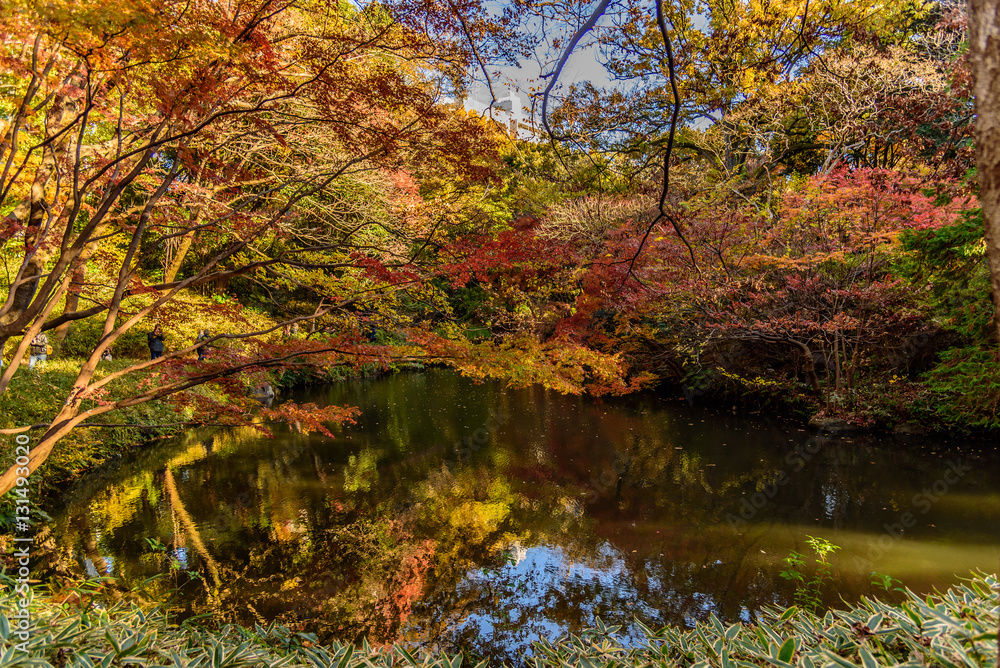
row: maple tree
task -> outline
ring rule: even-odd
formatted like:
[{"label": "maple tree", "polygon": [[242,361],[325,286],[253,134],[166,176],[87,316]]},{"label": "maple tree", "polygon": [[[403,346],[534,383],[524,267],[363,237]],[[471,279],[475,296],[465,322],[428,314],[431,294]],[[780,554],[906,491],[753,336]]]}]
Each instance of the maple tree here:
[{"label": "maple tree", "polygon": [[[729,186],[749,196],[775,189],[781,176],[833,170],[838,164],[895,170],[927,165],[944,175],[962,178],[972,165],[971,80],[962,45],[967,35],[963,9],[955,3],[928,3],[917,0],[870,4],[848,2],[756,3],[685,2],[662,4],[662,21],[637,2],[608,3],[604,23],[593,30],[612,81],[604,87],[587,82],[568,88],[552,116],[556,134],[604,156],[623,155],[619,167],[633,183],[672,172],[674,185],[711,188]],[[663,169],[663,153],[670,146],[676,155],[669,170]]]},{"label": "maple tree", "polygon": [[[462,78],[472,58],[504,52],[510,33],[478,3],[447,6],[402,2],[357,7],[325,2],[298,4],[262,0],[252,3],[154,1],[136,4],[15,2],[4,4],[3,68],[10,82],[2,102],[8,114],[0,144],[5,260],[15,267],[0,312],[0,344],[21,336],[0,379],[0,391],[6,390],[31,340],[38,332],[55,330],[62,339],[74,323],[101,322],[65,404],[33,445],[28,470],[37,468],[59,440],[86,419],[213,382],[227,398],[222,406],[203,407],[235,417],[253,404],[245,392],[264,369],[293,365],[308,354],[323,364],[383,362],[419,353],[370,344],[357,318],[359,308],[382,313],[386,322],[405,310],[405,301],[428,295],[414,249],[437,243],[430,210],[414,177],[447,163],[452,184],[488,182],[497,144],[491,128],[441,102],[451,80]],[[206,344],[218,349],[196,369],[183,360],[197,345],[182,345],[162,356],[104,375],[96,373],[102,354],[150,317],[164,317],[189,291],[247,286],[294,290],[312,302],[312,310],[210,336]],[[292,420],[307,429],[350,418],[348,411],[287,406],[264,410],[264,418]],[[144,392],[108,400],[108,386],[126,374],[157,372]],[[284,325],[321,320],[322,339],[270,341]],[[460,350],[427,333],[423,355],[434,356],[434,345]],[[13,467],[0,478],[0,493],[10,490],[16,478]]]},{"label": "maple tree", "polygon": [[889,273],[889,261],[900,230],[934,229],[954,221],[960,204],[940,208],[897,173],[862,169],[849,173],[841,171],[811,179],[801,191],[787,193],[783,198],[778,224],[768,232],[765,253],[747,259],[746,267],[755,269],[765,285],[752,288],[736,283],[718,307],[719,330],[771,342],[784,342],[801,349],[812,387],[819,390],[814,361],[818,351],[820,364],[828,369],[828,389],[837,394],[852,388],[861,362],[901,334],[920,325],[919,313],[907,305],[906,288]]},{"label": "maple tree", "polygon": [[893,350],[905,336],[926,329],[929,316],[894,270],[901,232],[931,232],[953,224],[962,213],[976,208],[976,200],[966,194],[942,203],[926,192],[927,182],[921,177],[887,170],[843,169],[791,181],[780,191],[750,201],[731,192],[675,193],[672,213],[685,232],[683,242],[663,223],[656,226],[637,262],[632,262],[644,230],[628,212],[642,210],[638,203],[605,207],[606,216],[595,225],[577,224],[567,229],[558,209],[538,227],[541,235],[551,228],[582,257],[585,268],[572,314],[557,326],[560,334],[601,350],[621,352],[632,365],[685,384],[725,374],[728,379],[757,387],[785,387],[785,373],[798,369],[815,395],[825,395],[827,408],[851,397],[863,371],[870,373],[894,363]]},{"label": "maple tree", "polygon": [[774,3],[714,1],[663,3],[664,31],[642,1],[612,3],[607,9],[609,19],[596,32],[604,62],[615,82],[625,82],[631,85],[604,90],[591,83],[567,91],[563,120],[571,124],[565,130],[576,129],[585,140],[618,134],[621,140],[639,150],[651,140],[660,145],[669,127],[672,94],[667,85],[664,34],[675,47],[676,77],[681,106],[681,123],[719,126],[732,132],[730,147],[738,161],[740,152],[755,149],[730,122],[731,114],[770,96],[804,73],[811,63],[849,45],[860,33],[905,43],[928,8],[923,2],[856,3],[847,1]]},{"label": "maple tree", "polygon": [[[640,3],[603,2],[584,27],[598,44],[614,85],[606,90],[589,82],[567,88],[551,116],[555,136],[608,160],[614,155],[631,186],[621,218],[608,209],[593,217],[584,197],[576,199],[573,221],[559,220],[561,203],[541,225],[557,238],[587,245],[581,261],[588,273],[573,316],[559,326],[604,349],[656,352],[654,357],[676,376],[725,330],[760,340],[785,341],[802,349],[813,390],[820,391],[814,364],[829,368],[835,393],[852,385],[859,364],[868,353],[891,346],[890,332],[928,326],[926,311],[889,272],[898,231],[951,224],[960,210],[976,209],[964,181],[972,165],[971,64],[964,51],[968,25],[961,3],[889,2],[875,6],[856,3],[657,3],[655,16]],[[867,246],[856,246],[859,231],[877,220],[882,231],[867,233]],[[805,193],[819,184],[843,190],[843,200],[823,192]],[[803,189],[810,205],[802,210],[788,193]],[[932,189],[951,204],[937,206],[923,190]],[[806,188],[803,178],[829,175]],[[550,74],[559,77],[564,57]],[[836,222],[838,235],[822,228]]]}]

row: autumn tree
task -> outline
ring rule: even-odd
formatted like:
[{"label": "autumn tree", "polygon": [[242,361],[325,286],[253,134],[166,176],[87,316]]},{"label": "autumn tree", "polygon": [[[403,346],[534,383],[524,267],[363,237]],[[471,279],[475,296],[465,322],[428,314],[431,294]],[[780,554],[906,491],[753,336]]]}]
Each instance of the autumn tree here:
[{"label": "autumn tree", "polygon": [[[346,183],[381,183],[391,199],[409,188],[398,183],[407,166],[423,160],[448,161],[457,177],[479,182],[489,177],[492,142],[484,126],[440,102],[448,82],[464,74],[474,52],[496,53],[495,41],[510,37],[477,3],[446,7],[406,2],[354,7],[323,2],[297,4],[262,0],[252,3],[154,1],[140,4],[12,2],[2,8],[5,121],[0,139],[0,194],[4,215],[4,256],[12,270],[0,312],[0,344],[20,336],[0,382],[4,392],[36,333],[96,317],[103,323],[63,407],[32,446],[29,470],[37,468],[60,439],[82,421],[116,409],[165,398],[208,381],[230,379],[239,373],[280,365],[303,354],[339,353],[376,360],[381,353],[344,342],[291,350],[256,345],[246,354],[219,355],[216,364],[192,370],[181,361],[193,344],[95,380],[100,355],[133,328],[186,291],[242,277],[275,274],[311,292],[322,305],[302,320],[347,308],[362,295],[391,294],[416,277],[388,270],[383,263],[405,265],[406,245],[420,233],[415,222],[395,215],[383,241],[404,232],[393,249],[374,249],[363,229],[387,225],[364,211],[347,212],[339,199]],[[95,401],[119,376],[149,370],[161,371],[160,381],[139,394],[114,401]],[[305,413],[290,406],[283,412],[318,428],[323,419],[344,419],[344,414]],[[215,339],[259,339],[267,330],[218,335]],[[10,490],[16,478],[13,468],[0,478],[0,494]],[[109,283],[95,284],[90,274],[97,261]]]}]

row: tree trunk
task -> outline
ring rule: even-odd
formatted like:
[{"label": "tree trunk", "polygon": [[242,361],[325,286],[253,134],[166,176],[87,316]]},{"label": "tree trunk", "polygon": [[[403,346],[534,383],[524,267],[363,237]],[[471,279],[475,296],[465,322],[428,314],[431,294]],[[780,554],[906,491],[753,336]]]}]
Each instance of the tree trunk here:
[{"label": "tree trunk", "polygon": [[183,235],[171,261],[165,272],[163,283],[170,283],[174,281],[191,246],[194,239],[195,231],[190,231]]},{"label": "tree trunk", "polygon": [[[80,295],[85,287],[87,265],[100,244],[96,241],[90,241],[85,247],[72,266],[72,275],[65,302],[64,313],[75,313],[79,307]],[[70,321],[59,326],[54,331],[54,336],[59,345],[64,341],[74,322]],[[102,237],[107,226],[103,223],[94,229],[94,237]]]},{"label": "tree trunk", "polygon": [[822,391],[817,376],[812,352],[808,345],[799,341],[791,340],[786,340],[787,342],[800,348],[803,352],[805,359],[805,370],[812,389],[818,394]]},{"label": "tree trunk", "polygon": [[[28,199],[15,207],[13,217],[25,225],[24,242],[24,258],[22,262],[22,282],[15,288],[9,310],[0,316],[0,328],[6,329],[6,336],[20,334],[24,326],[10,327],[19,320],[35,299],[40,279],[45,274],[48,261],[59,248],[63,230],[62,226],[71,223],[60,219],[48,221],[50,206],[47,196],[51,194],[54,200],[59,193],[49,193],[51,183],[56,180],[60,160],[73,146],[73,133],[66,130],[75,123],[80,104],[67,91],[68,86],[54,98],[45,118],[45,142],[41,156],[41,160],[33,178]],[[84,87],[79,71],[74,71],[67,78],[65,83],[80,88]],[[42,295],[41,302],[48,299],[48,295]],[[52,223],[47,230],[46,222]]]},{"label": "tree trunk", "polygon": [[22,470],[13,465],[0,476],[0,496],[4,495],[18,484],[18,479],[23,478],[27,479],[47,458],[56,443],[73,429],[75,423],[71,421],[76,413],[76,409],[64,407],[52,422],[46,432],[41,436],[37,442],[32,442],[27,466],[28,475],[23,476],[18,473]]},{"label": "tree trunk", "polygon": [[988,261],[991,277],[994,312],[994,326],[1000,343],[1000,0],[969,0],[970,47],[972,68],[975,79],[975,103],[977,118],[975,131],[977,164],[980,187],[979,197],[982,208]]},{"label": "tree trunk", "polygon": [[839,394],[842,390],[842,375],[841,371],[842,367],[841,362],[840,332],[838,329],[835,333],[833,353],[835,368],[835,391]]},{"label": "tree trunk", "polygon": [[[74,271],[67,293],[64,310],[65,313],[72,313],[76,312],[79,306],[80,294],[84,286],[86,273],[86,260],[84,259]],[[53,336],[55,342],[59,345],[64,341],[70,329],[72,320],[56,327]]]},{"label": "tree trunk", "polygon": [[847,390],[853,390],[855,386],[855,379],[859,364],[860,341],[855,341],[855,348],[852,356],[847,378]]}]

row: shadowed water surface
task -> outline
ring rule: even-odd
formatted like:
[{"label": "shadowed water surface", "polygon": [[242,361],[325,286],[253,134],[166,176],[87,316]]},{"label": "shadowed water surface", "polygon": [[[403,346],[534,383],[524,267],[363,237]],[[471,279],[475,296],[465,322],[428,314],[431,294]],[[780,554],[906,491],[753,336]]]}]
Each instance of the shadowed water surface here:
[{"label": "shadowed water surface", "polygon": [[53,524],[60,547],[81,572],[112,574],[132,582],[165,572],[154,588],[177,588],[176,601],[192,613],[210,612],[243,623],[277,619],[325,638],[401,640],[513,662],[539,637],[554,637],[603,621],[622,625],[625,638],[640,637],[636,619],[650,626],[693,623],[714,613],[726,620],[751,619],[762,606],[791,604],[794,587],[778,576],[791,549],[807,554],[806,535],[820,536],[843,547],[832,559],[836,585],[823,593],[829,605],[871,593],[870,572],[888,573],[919,592],[947,586],[974,569],[995,570],[1000,549],[1000,463],[992,445],[883,437],[825,438],[769,416],[713,411],[657,396],[607,400],[564,396],[540,389],[508,390],[498,383],[475,384],[451,372],[437,371],[342,383],[304,393],[297,399],[360,406],[358,423],[336,428],[336,439],[278,428],[268,437],[250,428],[194,432],[144,451],[83,481],[66,495],[66,507]]}]

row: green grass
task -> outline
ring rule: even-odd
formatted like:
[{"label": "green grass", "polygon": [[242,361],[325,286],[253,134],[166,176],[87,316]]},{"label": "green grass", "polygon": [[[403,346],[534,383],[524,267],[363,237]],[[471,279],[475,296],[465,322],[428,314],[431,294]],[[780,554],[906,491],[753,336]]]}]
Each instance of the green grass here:
[{"label": "green grass", "polygon": [[[32,475],[32,480],[44,494],[84,471],[94,467],[138,444],[176,431],[179,427],[161,427],[155,426],[185,421],[192,416],[184,412],[176,413],[173,405],[165,402],[150,402],[145,404],[111,412],[95,418],[95,422],[121,424],[121,427],[78,428],[62,439],[56,446],[48,460]],[[82,360],[73,358],[55,358],[42,363],[29,373],[25,362],[14,375],[7,391],[0,395],[0,428],[10,428],[49,423],[65,401],[76,377]],[[134,395],[149,378],[149,371],[127,375],[111,383],[104,401]],[[129,366],[135,360],[117,360],[100,364],[95,378],[102,378],[109,373]],[[1,437],[12,447],[4,447],[0,463],[8,467],[14,459],[13,435]],[[41,428],[24,432],[34,440],[43,433]]]}]

